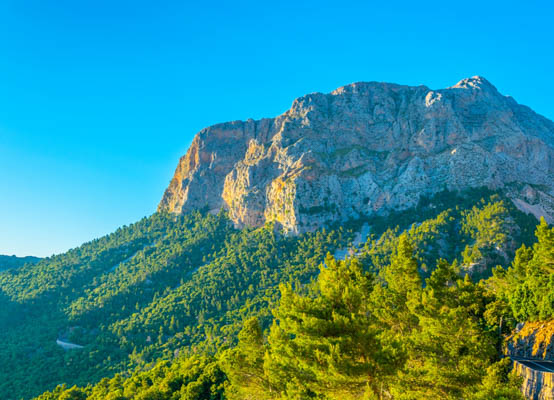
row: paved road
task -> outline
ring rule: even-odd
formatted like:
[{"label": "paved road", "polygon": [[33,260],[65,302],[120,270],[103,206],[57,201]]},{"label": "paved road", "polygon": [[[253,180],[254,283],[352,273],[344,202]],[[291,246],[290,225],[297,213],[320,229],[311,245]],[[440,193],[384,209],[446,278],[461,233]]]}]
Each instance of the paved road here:
[{"label": "paved road", "polygon": [[83,347],[83,346],[68,342],[63,341],[57,338],[56,343],[65,350],[82,349]]},{"label": "paved road", "polygon": [[531,369],[543,372],[549,372],[554,373],[554,362],[552,361],[545,361],[533,360],[521,358],[516,358],[512,357],[512,360],[516,361],[522,364]]}]

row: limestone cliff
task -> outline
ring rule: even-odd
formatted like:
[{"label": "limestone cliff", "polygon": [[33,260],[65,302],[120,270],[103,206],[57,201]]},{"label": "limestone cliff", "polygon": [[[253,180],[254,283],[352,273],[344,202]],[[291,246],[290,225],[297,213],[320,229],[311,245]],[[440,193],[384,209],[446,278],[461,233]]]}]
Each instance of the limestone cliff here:
[{"label": "limestone cliff", "polygon": [[196,135],[189,149],[179,162],[174,176],[159,205],[159,209],[177,213],[205,207],[214,211],[225,208],[237,226],[258,226],[267,221],[277,221],[287,232],[296,233],[314,229],[327,223],[413,206],[422,194],[432,194],[445,188],[454,189],[482,186],[505,188],[518,207],[551,220],[554,215],[554,123],[497,91],[495,87],[482,77],[472,77],[446,89],[432,90],[424,86],[414,87],[374,82],[349,84],[328,94],[314,93],[295,100],[289,110],[277,118],[229,122],[205,128]]},{"label": "limestone cliff", "polygon": [[513,358],[537,359],[541,360],[554,361],[554,320],[548,321],[540,321],[528,322],[519,325],[517,329],[505,340],[505,354]]},{"label": "limestone cliff", "polygon": [[515,360],[514,365],[514,372],[523,379],[522,386],[522,393],[526,399],[533,400],[554,400],[554,373],[550,372],[534,370]]},{"label": "limestone cliff", "polygon": [[[505,340],[505,344],[504,353],[514,360],[514,372],[523,378],[522,387],[522,392],[527,399],[534,400],[554,400],[554,373],[551,369],[554,361],[554,320],[542,321],[528,322],[518,325],[517,329]],[[546,364],[534,364],[520,360],[535,361],[551,361]],[[548,368],[537,369],[536,367],[545,366]]]}]

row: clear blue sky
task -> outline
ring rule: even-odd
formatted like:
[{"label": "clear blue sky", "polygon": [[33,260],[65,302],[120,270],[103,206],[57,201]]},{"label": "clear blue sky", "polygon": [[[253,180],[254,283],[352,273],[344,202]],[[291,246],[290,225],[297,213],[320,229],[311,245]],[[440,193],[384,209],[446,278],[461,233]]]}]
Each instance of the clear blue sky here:
[{"label": "clear blue sky", "polygon": [[441,88],[455,84],[459,79],[477,74],[485,76],[503,92],[550,118],[554,118],[554,8],[549,1],[467,1],[461,2],[389,1],[325,1],[226,2],[208,1],[0,0],[0,254],[35,255],[44,256],[61,252],[153,213],[178,161],[197,131],[208,125],[229,120],[277,116],[287,109],[295,97],[314,91],[326,92],[355,81],[385,81]]}]

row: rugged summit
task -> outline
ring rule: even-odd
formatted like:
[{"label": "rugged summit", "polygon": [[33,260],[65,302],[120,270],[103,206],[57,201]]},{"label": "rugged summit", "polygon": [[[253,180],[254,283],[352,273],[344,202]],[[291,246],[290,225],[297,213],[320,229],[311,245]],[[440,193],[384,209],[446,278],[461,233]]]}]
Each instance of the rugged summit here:
[{"label": "rugged summit", "polygon": [[432,90],[423,85],[415,87],[375,82],[356,83],[339,88],[328,94],[312,93],[295,100],[289,110],[276,118],[222,123],[203,129],[196,136],[186,154],[180,160],[174,176],[159,205],[159,209],[177,213],[207,207],[215,212],[224,207],[237,226],[259,226],[268,221],[276,221],[288,232],[295,233],[314,229],[328,222],[409,207],[416,204],[421,194],[432,194],[441,190],[485,186],[505,189],[519,208],[551,220],[554,214],[554,123],[497,91],[485,78],[474,76],[445,89]]}]

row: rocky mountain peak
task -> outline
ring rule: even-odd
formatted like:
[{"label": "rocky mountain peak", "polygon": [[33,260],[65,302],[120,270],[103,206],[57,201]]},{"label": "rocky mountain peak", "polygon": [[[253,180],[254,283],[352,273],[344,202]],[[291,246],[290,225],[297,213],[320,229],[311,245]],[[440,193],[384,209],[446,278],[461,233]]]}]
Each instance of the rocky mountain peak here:
[{"label": "rocky mountain peak", "polygon": [[470,89],[483,90],[492,90],[497,92],[497,89],[485,78],[481,76],[474,76],[472,77],[463,79],[456,84],[450,88]]},{"label": "rocky mountain peak", "polygon": [[551,218],[554,214],[554,123],[503,95],[483,77],[473,76],[445,89],[432,90],[425,86],[409,86],[378,82],[359,82],[341,87],[327,94],[312,93],[296,99],[289,110],[276,118],[230,122],[205,128],[197,134],[185,156],[181,158],[174,176],[158,208],[176,213],[207,207],[214,212],[224,208],[238,226],[258,226],[273,220],[291,233],[315,229],[327,223],[375,213],[381,214],[415,205],[422,194],[429,195],[444,189],[461,189],[480,186],[505,189],[517,202],[518,207]]}]

